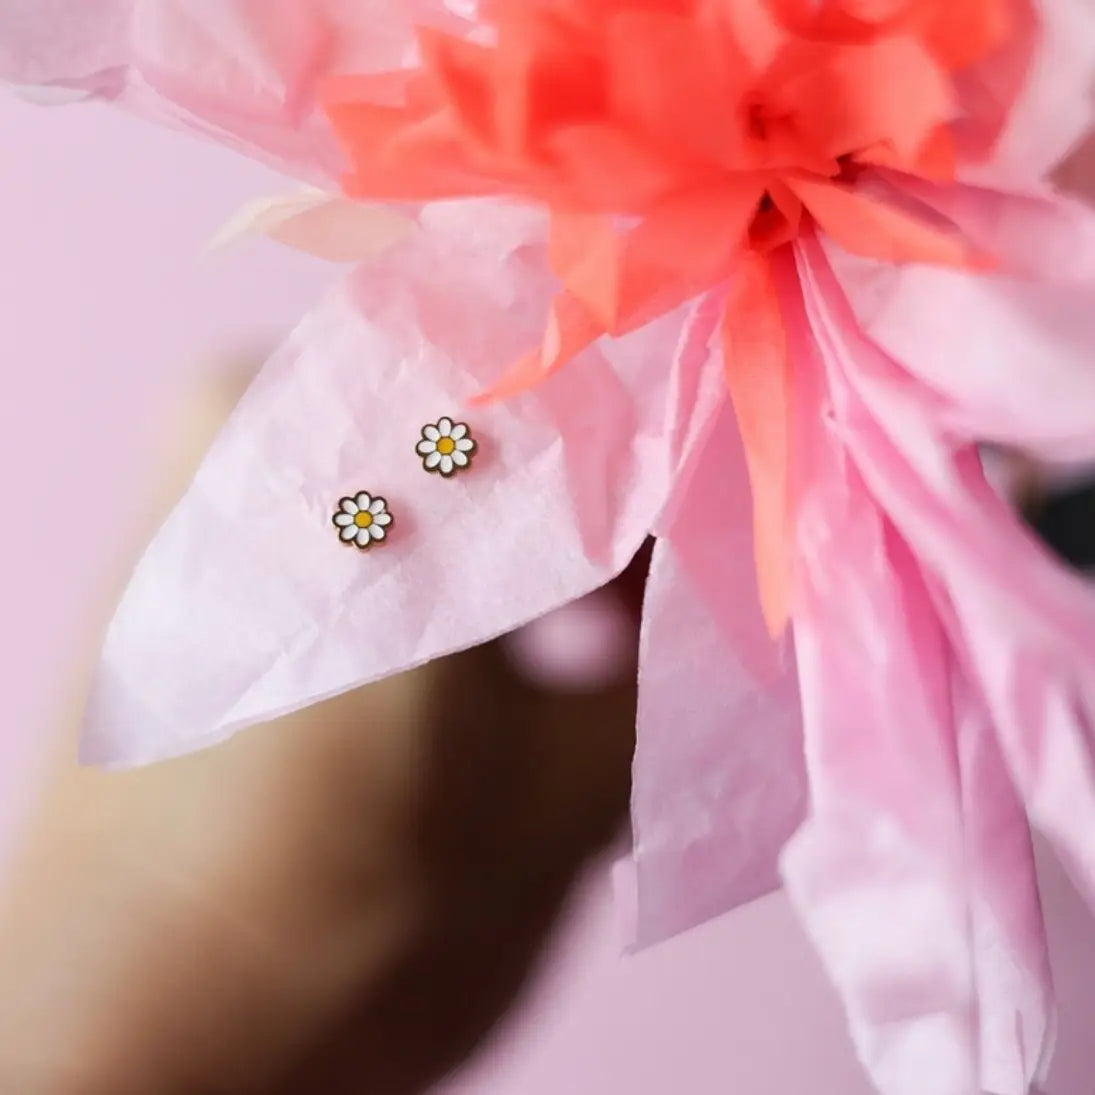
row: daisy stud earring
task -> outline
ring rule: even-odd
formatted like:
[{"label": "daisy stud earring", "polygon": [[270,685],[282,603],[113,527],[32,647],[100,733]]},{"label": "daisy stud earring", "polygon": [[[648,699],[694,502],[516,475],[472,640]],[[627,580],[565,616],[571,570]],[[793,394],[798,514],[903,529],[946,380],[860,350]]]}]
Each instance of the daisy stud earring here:
[{"label": "daisy stud earring", "polygon": [[363,491],[351,496],[342,498],[332,519],[342,543],[364,551],[385,541],[393,523],[393,517],[384,498]]},{"label": "daisy stud earring", "polygon": [[429,472],[436,472],[446,479],[468,468],[478,447],[466,423],[454,423],[451,418],[443,417],[435,423],[422,427],[422,438],[415,448],[422,460],[424,469]]}]

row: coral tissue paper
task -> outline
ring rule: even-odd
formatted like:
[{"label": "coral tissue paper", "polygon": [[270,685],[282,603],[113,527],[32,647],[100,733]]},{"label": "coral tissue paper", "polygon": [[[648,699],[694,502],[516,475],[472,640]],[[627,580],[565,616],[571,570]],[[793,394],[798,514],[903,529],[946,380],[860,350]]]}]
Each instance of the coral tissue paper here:
[{"label": "coral tissue paper", "polygon": [[1084,0],[486,0],[481,4],[419,0],[0,0],[0,79],[44,103],[98,97],[265,160],[314,188],[246,211],[226,236],[262,232],[354,267],[270,361],[138,567],[110,628],[88,713],[84,757],[107,765],[146,762],[218,742],[233,731],[508,631],[609,581],[654,537],[642,635],[632,871],[636,945],[649,945],[784,883],[843,998],[861,1060],[884,1095],[1024,1095],[1042,1079],[1050,1050],[1053,1007],[1029,828],[1045,832],[1092,903],[1095,893],[1095,591],[1050,556],[987,483],[979,451],[988,444],[1047,461],[1095,461],[1095,219],[1075,154],[1089,137],[1095,69],[1095,13]]}]

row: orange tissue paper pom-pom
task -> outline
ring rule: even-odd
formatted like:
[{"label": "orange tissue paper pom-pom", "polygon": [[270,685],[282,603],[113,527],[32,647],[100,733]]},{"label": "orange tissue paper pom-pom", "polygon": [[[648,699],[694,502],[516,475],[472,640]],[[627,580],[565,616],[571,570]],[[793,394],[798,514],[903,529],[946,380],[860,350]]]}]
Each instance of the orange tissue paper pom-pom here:
[{"label": "orange tissue paper pom-pom", "polygon": [[550,259],[562,286],[541,348],[520,360],[484,398],[509,396],[537,383],[602,335],[620,335],[735,277],[723,326],[727,373],[754,477],[758,558],[769,624],[778,631],[787,615],[784,549],[788,478],[783,427],[773,430],[772,416],[789,414],[791,381],[776,294],[769,288],[768,256],[806,230],[821,230],[851,252],[887,261],[975,266],[983,262],[955,235],[856,188],[859,172],[876,166],[935,180],[953,179],[957,157],[950,127],[962,112],[955,77],[1005,44],[1014,20],[1008,0],[680,0],[489,0],[483,7],[481,33],[465,38],[423,27],[418,66],[400,72],[333,77],[325,86],[324,107],[350,163],[343,187],[351,198],[416,201],[502,194],[547,206],[552,220]]}]

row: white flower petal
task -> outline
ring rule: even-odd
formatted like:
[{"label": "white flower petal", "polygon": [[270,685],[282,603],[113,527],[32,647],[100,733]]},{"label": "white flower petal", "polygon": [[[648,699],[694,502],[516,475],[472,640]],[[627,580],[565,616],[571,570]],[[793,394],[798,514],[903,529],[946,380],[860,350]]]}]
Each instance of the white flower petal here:
[{"label": "white flower petal", "polygon": [[456,441],[456,450],[463,453],[470,453],[474,451],[476,447],[476,442],[469,438],[464,438]]},{"label": "white flower petal", "polygon": [[426,468],[431,470],[437,467],[443,460],[442,454],[436,451],[435,451],[425,458],[424,464]]},{"label": "white flower petal", "polygon": [[428,425],[423,428],[423,436],[428,440],[435,442],[439,440],[441,435],[436,425]]},{"label": "white flower petal", "polygon": [[374,520],[374,524],[383,527],[390,526],[393,520],[391,513],[386,512],[376,516]]},{"label": "white flower petal", "polygon": [[457,450],[451,455],[450,459],[455,466],[461,468],[467,467],[469,463],[469,456],[464,452]]},{"label": "white flower petal", "polygon": [[353,201],[310,187],[302,191],[258,199],[245,205],[216,235],[207,246],[211,249],[219,249],[250,238],[265,236],[291,248],[337,263],[357,263],[382,252],[406,236],[417,227],[414,221],[383,208],[363,202]]},{"label": "white flower petal", "polygon": [[354,515],[344,512],[340,512],[334,516],[334,524],[340,528],[346,528],[354,523]]},{"label": "white flower petal", "polygon": [[362,528],[356,531],[355,544],[360,548],[364,548],[368,547],[372,540],[369,528]]},{"label": "white flower petal", "polygon": [[348,514],[352,516],[356,515],[359,511],[357,504],[350,498],[343,498],[340,502],[340,510],[344,513]]},{"label": "white flower petal", "polygon": [[340,535],[340,539],[345,542],[350,542],[355,540],[359,531],[355,525],[352,524],[341,529]]},{"label": "white flower petal", "polygon": [[436,451],[437,445],[436,441],[425,440],[421,440],[416,447],[416,450],[420,455],[425,456]]},{"label": "white flower petal", "polygon": [[451,419],[447,417],[442,417],[437,424],[437,427],[441,436],[446,437],[450,436],[453,428],[453,423]]},{"label": "white flower petal", "polygon": [[468,433],[468,426],[463,423],[458,423],[453,426],[449,436],[458,441],[463,438],[465,438]]},{"label": "white flower petal", "polygon": [[[526,346],[549,302],[541,264],[528,262],[523,248],[540,244],[541,225],[524,210],[498,209],[497,244],[466,232],[465,213],[440,204],[423,213],[430,225],[397,261],[369,263],[367,282],[327,296],[275,359],[276,400],[253,391],[222,434],[194,489],[145,555],[111,628],[84,741],[85,760],[133,765],[224,738],[240,728],[506,631],[610,580],[637,552],[678,477],[676,454],[664,426],[667,392],[691,391],[703,355],[677,354],[681,318],[667,317],[633,340],[605,341],[593,365],[600,413],[628,430],[588,430],[582,415],[520,414],[496,405],[475,428],[523,474],[485,478],[480,503],[471,505],[459,482],[433,482],[412,450],[431,407],[457,409],[466,378],[452,374],[451,361],[478,360],[483,333],[460,317],[498,311],[500,343]],[[398,575],[385,545],[356,557],[340,544],[327,502],[312,516],[282,475],[252,475],[240,505],[221,511],[212,528],[201,523],[227,493],[220,487],[242,468],[283,465],[288,451],[300,453],[313,481],[354,463],[341,423],[331,429],[330,413],[348,401],[361,413],[360,439],[374,426],[398,441],[376,479],[349,480],[388,491],[399,518],[393,525]],[[436,258],[441,252],[459,268],[448,315],[437,314]],[[429,331],[411,348],[421,364],[412,383],[392,382],[408,355],[407,331],[425,314]],[[486,568],[475,543],[489,502],[493,535],[508,544]],[[717,375],[686,423],[698,435],[723,388]],[[206,581],[178,560],[192,557],[201,527],[209,564],[222,580]],[[413,509],[438,535],[422,527],[404,556],[402,522]],[[255,514],[276,518],[286,536],[256,535]],[[307,537],[325,537],[332,566],[317,566]],[[565,382],[551,399],[582,400],[589,384]],[[361,643],[379,609],[383,609],[384,642]],[[255,595],[257,573],[284,573],[267,596]],[[496,308],[501,289],[525,305],[515,318]],[[580,453],[590,489],[577,491],[569,479]],[[422,626],[423,593],[446,625]],[[366,290],[400,278],[398,300]],[[156,633],[179,634],[178,644],[149,642],[150,619]],[[197,688],[216,664],[216,688]],[[617,490],[620,504],[604,506],[605,493]],[[634,433],[650,443],[630,444]],[[320,627],[325,641],[311,642]]]},{"label": "white flower petal", "polygon": [[373,541],[382,541],[386,538],[387,532],[386,528],[374,523],[368,530],[370,536]]},{"label": "white flower petal", "polygon": [[369,511],[374,517],[385,512],[387,508],[387,501],[383,498],[375,498],[369,508]]},{"label": "white flower petal", "polygon": [[355,496],[354,500],[358,508],[363,511],[368,510],[372,502],[372,498],[370,494],[366,492],[361,492]]},{"label": "white flower petal", "polygon": [[443,455],[439,462],[439,469],[442,475],[447,476],[452,474],[454,467],[453,457],[448,455]]}]

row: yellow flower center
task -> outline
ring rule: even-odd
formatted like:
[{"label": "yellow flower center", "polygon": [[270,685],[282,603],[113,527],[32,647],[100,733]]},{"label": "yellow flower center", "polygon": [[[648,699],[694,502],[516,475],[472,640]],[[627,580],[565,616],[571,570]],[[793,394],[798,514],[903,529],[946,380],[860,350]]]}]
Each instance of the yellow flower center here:
[{"label": "yellow flower center", "polygon": [[368,511],[361,511],[354,517],[354,522],[357,527],[363,529],[369,528],[373,524],[374,518]]},{"label": "yellow flower center", "polygon": [[456,442],[450,437],[441,437],[437,443],[437,451],[443,455],[450,455],[456,450]]}]

